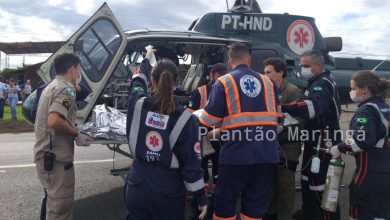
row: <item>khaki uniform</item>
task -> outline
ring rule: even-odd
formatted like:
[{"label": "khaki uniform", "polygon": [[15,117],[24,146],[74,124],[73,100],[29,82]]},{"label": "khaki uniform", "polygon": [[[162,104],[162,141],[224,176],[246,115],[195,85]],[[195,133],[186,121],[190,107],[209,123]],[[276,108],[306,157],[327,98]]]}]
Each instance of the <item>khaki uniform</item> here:
[{"label": "khaki uniform", "polygon": [[[74,138],[67,135],[61,134],[55,132],[47,126],[47,122],[49,113],[54,112],[59,113],[71,126],[75,127],[75,122],[77,110],[75,101],[76,93],[72,84],[68,82],[61,76],[57,76],[43,91],[39,103],[36,116],[35,128],[36,142],[34,148],[34,160],[36,167],[39,180],[47,193],[46,216],[46,220],[57,219],[73,219],[73,210],[74,190],[75,180],[73,164],[74,154]],[[52,146],[52,151],[56,156],[56,160],[52,171],[46,171],[44,168],[44,152],[50,151],[50,141]],[[46,207],[43,205],[42,210]]]},{"label": "khaki uniform", "polygon": [[[298,162],[301,151],[301,146],[300,142],[288,142],[288,129],[286,128],[279,136],[280,148],[281,146],[280,155],[281,159],[287,159],[276,167],[274,177],[272,184],[271,197],[267,214],[277,214],[277,220],[291,220],[294,208],[295,198],[295,167],[291,165],[291,162]],[[305,97],[303,93],[299,88],[285,80],[283,80],[279,88],[279,99],[282,104],[289,104],[287,103],[302,101]],[[302,123],[303,123],[303,119],[295,118]],[[287,164],[287,167],[284,165]]]}]

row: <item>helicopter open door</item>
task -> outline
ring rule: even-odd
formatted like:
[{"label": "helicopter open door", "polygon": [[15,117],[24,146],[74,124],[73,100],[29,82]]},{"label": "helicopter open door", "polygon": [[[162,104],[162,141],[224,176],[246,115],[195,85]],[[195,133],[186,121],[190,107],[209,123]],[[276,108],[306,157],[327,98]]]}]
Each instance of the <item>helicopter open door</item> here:
[{"label": "helicopter open door", "polygon": [[67,52],[73,52],[80,56],[81,62],[81,70],[82,80],[81,85],[88,88],[91,92],[87,98],[83,101],[78,102],[78,110],[76,122],[79,124],[85,121],[89,113],[94,106],[97,99],[117,65],[126,47],[127,41],[126,36],[119,23],[106,3],[104,3],[90,19],[75,32],[59,50],[52,54],[50,58],[42,65],[38,72],[43,81],[46,83],[50,82],[55,76],[55,71],[53,61],[57,55]]}]

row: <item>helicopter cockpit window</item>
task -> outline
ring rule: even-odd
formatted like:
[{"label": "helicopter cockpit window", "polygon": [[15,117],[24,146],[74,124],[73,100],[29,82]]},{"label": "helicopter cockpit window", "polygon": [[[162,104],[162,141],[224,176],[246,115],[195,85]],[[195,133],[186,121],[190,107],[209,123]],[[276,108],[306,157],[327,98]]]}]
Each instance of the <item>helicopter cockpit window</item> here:
[{"label": "helicopter cockpit window", "polygon": [[275,57],[277,57],[277,53],[275,51],[271,50],[253,50],[251,56],[252,60],[251,68],[256,71],[260,73],[264,73],[264,68],[263,61],[268,58]]},{"label": "helicopter cockpit window", "polygon": [[100,81],[108,67],[114,57],[116,51],[119,49],[121,41],[121,37],[118,30],[115,27],[109,20],[105,19],[100,19],[93,24],[90,28],[86,30],[84,34],[79,37],[75,43],[74,49],[76,53],[80,56],[81,61],[81,65],[84,71],[88,77],[92,82],[96,82]]}]

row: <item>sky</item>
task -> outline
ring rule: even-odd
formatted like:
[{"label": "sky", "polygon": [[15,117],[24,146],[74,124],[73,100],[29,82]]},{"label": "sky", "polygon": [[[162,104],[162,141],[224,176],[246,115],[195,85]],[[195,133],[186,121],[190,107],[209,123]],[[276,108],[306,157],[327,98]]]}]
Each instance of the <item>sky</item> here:
[{"label": "sky", "polygon": [[[357,56],[369,58],[385,58],[390,56],[390,1],[376,0],[330,0],[324,1],[302,0],[258,0],[263,13],[286,13],[314,17],[318,28],[323,36],[341,36],[344,42],[342,51],[334,54],[336,56]],[[103,4],[104,0],[0,0],[0,42],[33,41],[59,41],[66,40]],[[108,4],[124,30],[151,29],[186,30],[195,19],[208,12],[226,12],[226,0],[105,0]],[[47,58],[47,54],[36,56],[10,56],[10,67],[20,66],[23,62],[23,57],[26,64],[30,64],[42,61]],[[5,64],[5,54],[1,53],[1,69]],[[228,0],[230,7],[235,0]]]}]

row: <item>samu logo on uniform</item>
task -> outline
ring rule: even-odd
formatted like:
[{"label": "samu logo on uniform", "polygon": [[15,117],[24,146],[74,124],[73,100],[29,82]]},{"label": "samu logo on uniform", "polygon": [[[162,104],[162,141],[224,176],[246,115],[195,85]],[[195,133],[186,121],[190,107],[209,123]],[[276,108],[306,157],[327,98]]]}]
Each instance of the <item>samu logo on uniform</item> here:
[{"label": "samu logo on uniform", "polygon": [[164,130],[166,129],[169,118],[169,116],[167,115],[160,114],[153,112],[149,111],[147,115],[145,124],[150,127],[156,128],[159,129]]},{"label": "samu logo on uniform", "polygon": [[255,77],[250,75],[244,75],[240,80],[240,85],[241,89],[244,93],[245,94],[250,97],[253,98],[257,97],[260,93],[261,89],[261,84],[259,80]]},{"label": "samu logo on uniform", "polygon": [[151,131],[147,133],[146,138],[146,145],[149,149],[150,150],[154,152],[160,152],[163,146],[163,140],[161,136],[158,132],[155,131]]}]

